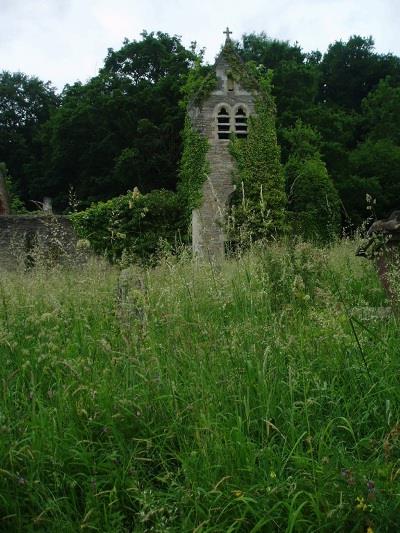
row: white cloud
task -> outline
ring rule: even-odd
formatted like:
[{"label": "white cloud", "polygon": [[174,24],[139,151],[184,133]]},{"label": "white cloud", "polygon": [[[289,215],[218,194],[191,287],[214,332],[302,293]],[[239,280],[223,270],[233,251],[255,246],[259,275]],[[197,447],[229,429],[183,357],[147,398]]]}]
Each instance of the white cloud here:
[{"label": "white cloud", "polygon": [[398,28],[400,24],[400,0],[278,0],[272,3],[265,0],[217,0],[168,0],[31,0],[0,0],[0,69],[19,70],[37,76],[46,81],[50,79],[60,88],[79,79],[83,81],[96,74],[102,63],[109,47],[119,49],[124,38],[137,39],[143,29],[181,35],[184,43],[188,45],[194,40],[207,48],[207,59],[212,60],[224,39],[222,31],[228,24],[237,39],[244,32],[264,31],[271,37],[298,42],[306,50],[326,50],[328,45],[338,39],[347,39],[351,34],[373,35],[378,51],[400,54],[400,42],[398,38]]}]

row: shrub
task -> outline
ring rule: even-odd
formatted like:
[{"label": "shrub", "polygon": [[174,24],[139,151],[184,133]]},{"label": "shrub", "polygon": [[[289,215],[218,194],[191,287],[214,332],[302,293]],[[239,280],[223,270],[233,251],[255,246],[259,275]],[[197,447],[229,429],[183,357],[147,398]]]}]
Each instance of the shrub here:
[{"label": "shrub", "polygon": [[287,130],[286,135],[292,150],[285,168],[288,203],[289,217],[294,233],[308,239],[315,239],[325,241],[332,239],[338,232],[340,225],[339,197],[336,189],[318,150],[319,136],[310,126],[305,125],[298,121],[294,128]]},{"label": "shrub", "polygon": [[142,195],[136,190],[110,200],[93,204],[84,211],[70,215],[78,236],[89,240],[94,251],[105,255],[111,260],[119,259],[124,252],[132,255],[137,259],[146,261],[156,254],[162,241],[173,246],[179,236],[183,226],[183,210],[179,204],[178,197],[175,193],[164,190],[153,191],[145,195]]}]

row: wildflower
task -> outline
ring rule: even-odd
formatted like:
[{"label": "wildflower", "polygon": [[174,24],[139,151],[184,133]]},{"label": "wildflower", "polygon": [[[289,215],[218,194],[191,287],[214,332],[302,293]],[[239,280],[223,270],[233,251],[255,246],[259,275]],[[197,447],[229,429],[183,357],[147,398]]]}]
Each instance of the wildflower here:
[{"label": "wildflower", "polygon": [[270,472],[270,477],[271,479],[275,479],[276,477],[276,473],[273,471]]},{"label": "wildflower", "polygon": [[366,533],[374,533],[374,531],[372,527],[370,526],[368,526],[367,531]]},{"label": "wildflower", "polygon": [[242,496],[243,496],[243,492],[240,490],[235,490],[231,492],[233,493],[233,495],[237,498],[238,498]]},{"label": "wildflower", "polygon": [[357,497],[356,500],[358,502],[356,505],[356,509],[361,511],[365,511],[368,509],[368,505],[365,502],[364,497]]}]

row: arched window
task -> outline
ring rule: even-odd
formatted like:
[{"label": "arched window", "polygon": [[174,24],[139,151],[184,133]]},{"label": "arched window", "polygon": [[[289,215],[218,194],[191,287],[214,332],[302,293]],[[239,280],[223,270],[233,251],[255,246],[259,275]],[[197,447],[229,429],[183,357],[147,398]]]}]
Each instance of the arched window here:
[{"label": "arched window", "polygon": [[236,112],[235,117],[235,132],[238,137],[242,138],[246,138],[248,133],[247,116],[245,110],[241,107],[239,107]]},{"label": "arched window", "polygon": [[230,131],[230,116],[226,108],[222,106],[219,112],[218,111],[217,120],[218,138],[221,139],[229,139]]}]

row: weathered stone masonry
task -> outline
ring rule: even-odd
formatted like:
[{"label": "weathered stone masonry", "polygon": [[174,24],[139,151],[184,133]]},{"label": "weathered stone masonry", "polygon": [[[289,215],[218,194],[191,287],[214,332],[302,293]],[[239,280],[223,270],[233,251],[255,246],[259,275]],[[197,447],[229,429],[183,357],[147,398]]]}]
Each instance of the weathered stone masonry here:
[{"label": "weathered stone masonry", "polygon": [[[192,212],[192,238],[194,254],[204,258],[221,258],[224,254],[224,247],[225,237],[223,228],[224,216],[233,190],[232,177],[234,166],[229,150],[229,133],[237,133],[238,119],[238,113],[245,113],[245,118],[241,119],[243,123],[255,110],[252,94],[241,87],[239,83],[231,77],[231,68],[223,50],[215,63],[218,86],[205,101],[198,105],[189,105],[188,113],[193,127],[208,140],[209,146],[207,157],[209,168],[209,175],[203,186],[203,201],[201,206]],[[219,116],[220,112],[228,114],[225,126],[221,126]],[[220,138],[221,127],[226,133],[225,138]],[[229,38],[225,46],[229,45]]]},{"label": "weathered stone masonry", "polygon": [[63,216],[46,215],[42,216],[29,216],[19,215],[17,216],[0,216],[0,268],[12,268],[17,264],[27,260],[36,247],[40,249],[45,255],[47,252],[58,253],[61,258],[73,253],[75,249],[76,237],[71,222],[67,217]]}]

